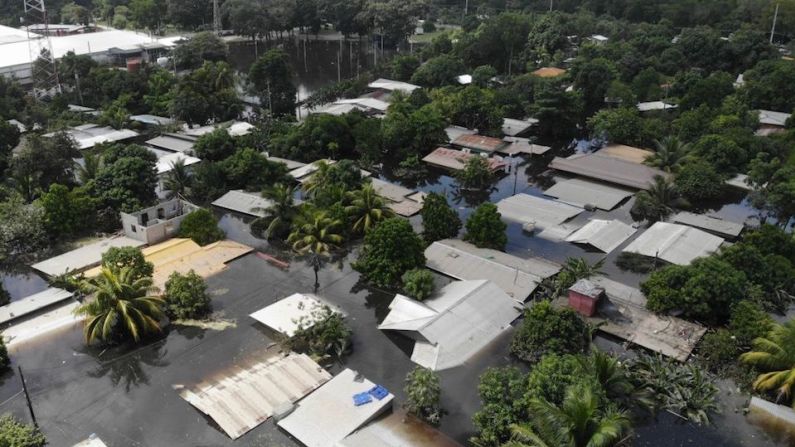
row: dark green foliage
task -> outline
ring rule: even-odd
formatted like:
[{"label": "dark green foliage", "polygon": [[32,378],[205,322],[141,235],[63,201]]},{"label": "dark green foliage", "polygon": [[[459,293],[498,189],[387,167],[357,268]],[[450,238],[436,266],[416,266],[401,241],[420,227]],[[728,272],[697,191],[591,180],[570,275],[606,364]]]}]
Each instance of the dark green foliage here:
[{"label": "dark green foliage", "polygon": [[359,271],[371,282],[382,287],[391,287],[398,284],[402,275],[409,270],[422,267],[425,263],[424,244],[422,240],[413,230],[409,222],[401,218],[390,218],[380,223],[365,236],[364,244],[358,259],[353,265],[355,269]]},{"label": "dark green foliage", "polygon": [[146,261],[140,249],[133,247],[110,247],[102,256],[101,265],[117,274],[126,268],[131,269],[131,273],[133,280],[146,277],[152,277],[154,266],[151,262]]},{"label": "dark green foliage", "polygon": [[423,237],[427,244],[438,240],[456,237],[461,229],[462,223],[456,212],[449,205],[445,197],[435,192],[431,192],[425,197],[422,209],[420,213],[422,217],[423,229]]},{"label": "dark green foliage", "polygon": [[37,251],[47,246],[47,235],[44,224],[44,210],[37,204],[26,204],[19,194],[11,193],[4,201],[0,202],[0,262],[13,262],[14,258],[35,255]]},{"label": "dark green foliage", "polygon": [[315,311],[308,317],[303,317],[297,321],[298,327],[293,336],[286,341],[288,349],[308,354],[321,359],[330,357],[338,360],[350,349],[352,332],[345,323],[341,314],[333,311],[329,307],[324,307]]},{"label": "dark green foliage", "polygon": [[419,301],[422,301],[431,296],[435,288],[434,277],[430,270],[420,268],[410,270],[403,274],[401,279],[403,284],[403,289],[407,295]]},{"label": "dark green foliage", "polygon": [[94,222],[96,204],[94,199],[82,188],[75,188],[70,191],[65,185],[52,184],[47,192],[40,197],[39,202],[44,211],[45,225],[49,234],[54,238],[65,237],[87,232]]},{"label": "dark green foliage", "polygon": [[171,106],[171,111],[174,116],[191,124],[205,124],[210,121],[220,122],[236,118],[242,109],[242,104],[235,89],[235,74],[231,67],[225,62],[212,62],[206,61],[202,66],[189,74],[179,79]]},{"label": "dark green foliage", "polygon": [[616,78],[617,74],[615,65],[609,60],[602,58],[598,58],[587,60],[579,58],[572,70],[572,74],[575,88],[583,91],[583,97],[586,114],[598,110],[604,103],[604,99],[611,82]]},{"label": "dark green foliage", "polygon": [[10,293],[4,288],[2,284],[0,284],[0,306],[3,306],[9,303],[10,303],[11,299]]},{"label": "dark green foliage", "polygon": [[789,61],[772,59],[760,62],[744,75],[745,84],[744,91],[750,107],[756,109],[763,109],[788,112],[795,109],[795,66]]},{"label": "dark green foliage", "polygon": [[271,154],[302,161],[309,162],[324,158],[343,158],[352,156],[355,144],[352,136],[351,129],[345,117],[326,114],[311,114],[300,124],[296,126],[291,126],[283,133],[272,137]]},{"label": "dark green foliage", "polygon": [[484,203],[478,207],[472,215],[467,219],[466,228],[465,240],[481,248],[491,248],[503,251],[508,238],[506,234],[507,225],[501,219],[501,215],[493,203]]},{"label": "dark green foliage", "polygon": [[732,174],[737,172],[747,161],[747,154],[745,150],[733,140],[726,136],[713,134],[701,137],[693,146],[693,153],[704,159],[708,163],[713,166],[718,173],[725,174]]},{"label": "dark green foliage", "polygon": [[511,352],[521,359],[530,362],[535,362],[545,355],[551,353],[559,354],[576,353],[581,353],[589,343],[587,326],[579,316],[571,308],[556,309],[547,301],[541,301],[525,312],[524,319],[515,332],[511,345]]},{"label": "dark green foliage", "polygon": [[73,139],[62,131],[51,137],[44,137],[36,135],[28,136],[22,150],[11,159],[8,175],[13,186],[27,201],[31,201],[43,191],[47,191],[50,185],[56,183],[66,185],[75,184],[73,158],[78,158],[79,154]]},{"label": "dark green foliage", "polygon": [[420,65],[420,60],[415,56],[410,54],[408,55],[399,55],[394,57],[391,61],[391,75],[393,79],[400,81],[409,81],[415,71]]},{"label": "dark green foliage", "polygon": [[482,133],[500,135],[503,118],[502,111],[496,101],[494,91],[489,89],[478,87],[472,84],[461,90],[455,90],[451,88],[440,89],[432,92],[434,103],[442,115],[448,118],[452,123],[470,129],[477,129]]},{"label": "dark green foliage", "polygon": [[44,447],[47,443],[45,436],[34,426],[25,424],[17,420],[11,414],[7,414],[0,417],[0,446],[7,447]]},{"label": "dark green foliage", "polygon": [[439,87],[454,84],[457,76],[465,72],[465,68],[463,62],[459,59],[451,55],[443,54],[432,58],[427,61],[416,70],[411,78],[411,82],[417,84],[427,87]]},{"label": "dark green foliage", "polygon": [[445,132],[446,122],[443,116],[434,105],[428,104],[417,108],[408,100],[393,97],[393,101],[388,110],[386,116],[382,121],[382,126],[384,149],[387,154],[397,160],[402,160],[412,156],[421,156],[427,154],[440,144],[447,141],[447,136]]},{"label": "dark green foliage", "polygon": [[241,189],[258,191],[278,183],[282,183],[288,180],[286,176],[287,170],[284,164],[270,161],[262,154],[253,149],[247,148],[239,150],[218,164],[223,175],[226,189]]},{"label": "dark green foliage", "polygon": [[478,390],[482,404],[480,409],[473,415],[473,423],[478,434],[475,439],[484,445],[497,445],[507,440],[510,434],[510,426],[526,418],[526,402],[525,398],[526,378],[516,367],[502,367],[500,368],[489,368],[481,375]]},{"label": "dark green foliage", "polygon": [[[185,42],[178,45],[174,51],[174,56],[177,66],[181,68],[199,68],[205,61],[218,62],[227,60],[227,44],[212,32],[202,32],[195,35]],[[170,12],[173,3],[170,3]]]},{"label": "dark green foliage", "polygon": [[639,273],[649,273],[654,270],[662,264],[662,262],[656,259],[641,255],[636,253],[622,252],[616,259],[615,264],[623,270]]},{"label": "dark green foliage", "polygon": [[728,330],[723,328],[707,332],[698,344],[698,354],[699,358],[708,369],[719,374],[723,374],[735,365],[740,351],[736,337]]},{"label": "dark green foliage", "polygon": [[293,116],[295,112],[297,90],[293,82],[294,73],[289,61],[289,57],[285,51],[277,48],[269,50],[252,65],[249,71],[249,79],[252,83],[254,91],[261,99],[262,107],[274,116]]},{"label": "dark green foliage", "polygon": [[700,159],[697,159],[686,162],[678,173],[675,179],[676,188],[685,198],[691,201],[706,200],[717,198],[723,190],[723,180],[710,163]]},{"label": "dark green foliage", "polygon": [[138,145],[118,146],[109,147],[104,156],[104,161],[95,178],[87,185],[93,196],[98,198],[101,206],[124,212],[133,212],[152,204],[156,201],[155,188],[157,183],[156,162],[156,157],[153,153]]},{"label": "dark green foliage", "polygon": [[211,299],[207,291],[207,286],[203,278],[191,270],[186,274],[182,274],[175,272],[171,274],[165,284],[165,292],[163,297],[165,301],[165,311],[169,318],[174,319],[201,319],[206,317],[212,310]]},{"label": "dark green foliage", "polygon": [[440,407],[441,393],[440,380],[438,375],[432,370],[419,366],[417,366],[407,375],[406,380],[405,392],[407,396],[404,406],[409,413],[416,416],[432,425],[438,425],[445,411]]},{"label": "dark green foliage", "polygon": [[218,221],[211,211],[204,209],[200,209],[190,213],[182,220],[179,231],[179,236],[185,238],[189,238],[198,244],[203,246],[222,239],[226,236],[218,226]]},{"label": "dark green foliage", "polygon": [[[543,356],[534,366],[527,379],[527,397],[532,398],[542,398],[553,404],[558,404],[562,403],[567,388],[586,379],[581,372],[578,358],[570,354],[559,355],[552,353]],[[549,334],[554,338],[558,335]]]},{"label": "dark green foliage", "polygon": [[730,264],[715,257],[699,258],[688,266],[671,265],[651,274],[648,280],[641,284],[641,289],[648,298],[647,308],[655,312],[681,311],[685,317],[713,324],[724,322],[728,319],[731,306],[744,299],[748,284],[744,273],[735,269]]},{"label": "dark green foliage", "polygon": [[489,166],[489,162],[483,157],[476,156],[468,159],[465,164],[464,169],[456,173],[456,177],[459,182],[461,188],[471,190],[482,190],[488,187],[494,179],[494,175]]},{"label": "dark green foliage", "polygon": [[219,128],[198,138],[194,145],[193,150],[198,158],[208,161],[221,161],[233,154],[236,148],[234,139],[229,134],[227,130],[223,128]]},{"label": "dark green foliage", "polygon": [[0,173],[4,172],[8,166],[12,149],[19,144],[20,138],[20,134],[16,125],[0,120]]},{"label": "dark green foliage", "polygon": [[729,329],[734,337],[739,348],[745,350],[750,348],[754,339],[765,336],[770,329],[773,322],[772,318],[757,304],[747,300],[736,303],[732,308],[729,323]]}]

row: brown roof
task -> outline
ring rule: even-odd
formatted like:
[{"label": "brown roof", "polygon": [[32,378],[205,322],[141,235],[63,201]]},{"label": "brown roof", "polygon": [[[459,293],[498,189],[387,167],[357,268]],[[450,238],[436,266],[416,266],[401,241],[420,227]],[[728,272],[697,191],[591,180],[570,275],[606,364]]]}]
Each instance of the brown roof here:
[{"label": "brown roof", "polygon": [[654,177],[658,175],[669,178],[670,174],[658,169],[609,156],[600,155],[596,153],[578,154],[567,158],[555,157],[549,165],[550,168],[606,182],[638,189],[647,189],[653,182]]},{"label": "brown roof", "polygon": [[[444,168],[456,170],[462,170],[469,159],[473,157],[480,157],[480,155],[467,153],[452,149],[442,148],[438,148],[423,158],[424,161],[432,165]],[[485,158],[493,172],[502,168],[507,165],[499,158]]]},{"label": "brown roof", "polygon": [[545,78],[557,77],[562,75],[566,73],[566,70],[564,69],[553,67],[542,67],[532,72],[532,74],[540,77]]},{"label": "brown roof", "polygon": [[501,139],[478,135],[461,135],[454,140],[451,144],[458,146],[476,150],[492,152],[500,148],[506,144]]},{"label": "brown roof", "polygon": [[654,155],[653,151],[620,144],[611,144],[598,151],[598,154],[609,156],[631,162],[641,164],[648,158]]}]

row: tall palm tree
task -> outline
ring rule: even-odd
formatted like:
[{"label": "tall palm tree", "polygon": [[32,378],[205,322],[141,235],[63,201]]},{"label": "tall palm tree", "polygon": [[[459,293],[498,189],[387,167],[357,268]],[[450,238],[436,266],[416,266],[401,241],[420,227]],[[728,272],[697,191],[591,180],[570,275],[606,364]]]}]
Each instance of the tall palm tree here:
[{"label": "tall palm tree", "polygon": [[674,211],[674,207],[686,205],[686,201],[680,197],[676,187],[671,181],[661,176],[655,176],[654,181],[648,190],[638,192],[635,197],[635,202],[630,212],[634,218],[651,222],[656,222],[664,219],[671,215]]},{"label": "tall palm tree", "polygon": [[599,260],[593,264],[589,264],[588,261],[582,258],[574,258],[570,257],[566,259],[560,272],[555,278],[548,282],[547,291],[552,295],[549,297],[553,299],[563,293],[580,279],[585,279],[602,274],[601,269],[604,263],[604,259]]},{"label": "tall palm tree", "polygon": [[583,371],[594,378],[605,392],[607,398],[620,404],[625,408],[637,407],[653,412],[655,405],[652,394],[648,388],[636,386],[630,379],[628,372],[625,366],[621,364],[617,358],[603,351],[593,348],[588,356],[577,357]]},{"label": "tall palm tree", "polygon": [[296,187],[286,185],[279,183],[262,191],[262,197],[267,199],[273,203],[269,208],[256,208],[252,211],[261,212],[265,215],[258,220],[267,224],[264,234],[266,239],[270,239],[274,237],[284,237],[289,233],[290,227],[298,212],[294,199],[294,194]]},{"label": "tall palm tree", "polygon": [[171,169],[166,176],[164,183],[164,189],[168,191],[168,197],[171,198],[178,196],[187,196],[193,183],[193,178],[188,168],[183,157],[170,163]]},{"label": "tall palm tree", "polygon": [[753,341],[753,351],[742,354],[740,358],[744,363],[750,364],[764,372],[757,377],[753,384],[754,388],[759,391],[775,391],[777,395],[777,401],[791,400],[791,405],[795,409],[795,399],[791,399],[795,388],[795,318],[783,324],[774,324],[766,336],[758,338]]},{"label": "tall palm tree", "polygon": [[312,195],[318,190],[324,187],[329,183],[331,164],[323,160],[313,162],[317,169],[313,172],[309,178],[304,182],[303,187],[307,194]]},{"label": "tall palm tree", "polygon": [[318,272],[322,265],[322,260],[330,255],[331,251],[339,246],[344,241],[339,231],[342,224],[340,220],[331,218],[323,211],[308,209],[297,217],[293,225],[293,230],[288,238],[288,242],[292,244],[292,249],[301,254],[308,255],[315,274],[315,290],[319,288]]},{"label": "tall palm tree", "polygon": [[668,136],[660,140],[655,140],[656,151],[653,156],[649,157],[645,162],[647,165],[659,168],[667,172],[677,172],[681,166],[689,157],[691,148],[690,144],[684,142],[675,136]]},{"label": "tall palm tree", "polygon": [[84,185],[96,177],[103,164],[103,160],[102,155],[89,152],[86,152],[83,157],[84,162],[82,165],[76,163],[77,175],[80,183]]},{"label": "tall palm tree", "polygon": [[358,190],[346,192],[350,205],[345,208],[346,213],[353,222],[353,231],[360,233],[366,233],[378,223],[386,219],[394,216],[394,212],[388,207],[385,200],[378,195],[371,183],[366,183]]},{"label": "tall palm tree", "polygon": [[86,343],[98,342],[109,343],[123,341],[129,337],[136,342],[146,335],[160,332],[159,322],[163,315],[164,301],[162,297],[151,295],[154,290],[151,277],[135,279],[133,270],[127,267],[117,271],[103,267],[99,276],[83,282],[82,289],[92,296],[76,310],[75,314],[88,316],[84,329]]},{"label": "tall palm tree", "polygon": [[511,427],[512,440],[504,446],[516,447],[611,447],[621,442],[631,428],[630,419],[624,411],[617,410],[611,406],[604,408],[600,405],[599,399],[588,385],[576,385],[569,388],[561,405],[557,406],[543,399],[532,399],[529,404],[530,422],[523,424],[516,424]]}]

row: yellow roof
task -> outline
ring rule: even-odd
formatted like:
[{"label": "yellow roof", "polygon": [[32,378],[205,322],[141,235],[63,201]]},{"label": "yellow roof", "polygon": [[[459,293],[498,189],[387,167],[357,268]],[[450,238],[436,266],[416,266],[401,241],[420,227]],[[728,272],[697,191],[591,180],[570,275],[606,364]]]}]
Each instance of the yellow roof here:
[{"label": "yellow roof", "polygon": [[564,69],[553,67],[542,67],[532,72],[532,74],[541,77],[546,78],[557,77],[562,75],[566,73],[566,70]]}]

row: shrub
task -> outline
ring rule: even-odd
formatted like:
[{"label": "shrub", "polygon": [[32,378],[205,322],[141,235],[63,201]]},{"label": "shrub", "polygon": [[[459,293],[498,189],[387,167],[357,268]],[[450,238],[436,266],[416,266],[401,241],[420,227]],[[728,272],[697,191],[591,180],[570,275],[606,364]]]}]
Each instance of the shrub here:
[{"label": "shrub", "polygon": [[537,361],[546,354],[553,353],[559,354],[580,353],[584,350],[589,342],[588,337],[588,327],[578,315],[571,308],[556,309],[547,300],[536,304],[530,309],[525,311],[524,319],[515,333],[510,346],[511,352],[522,360],[533,362]]},{"label": "shrub", "polygon": [[542,398],[553,404],[558,404],[562,403],[567,388],[572,385],[579,382],[583,376],[580,370],[580,365],[577,358],[572,355],[562,355],[550,354],[544,356],[533,368],[527,379],[527,393],[525,397],[526,401],[532,398]]},{"label": "shrub", "polygon": [[325,305],[323,308],[313,311],[309,317],[303,317],[298,322],[298,328],[290,339],[286,343],[288,349],[309,354],[320,359],[332,357],[339,359],[350,348],[352,331],[346,325],[341,314],[333,311]]},{"label": "shrub", "polygon": [[638,273],[649,273],[657,268],[659,262],[657,259],[649,257],[637,253],[623,252],[616,259],[615,264],[622,270]]},{"label": "shrub", "polygon": [[422,301],[429,297],[434,292],[435,286],[433,274],[429,270],[418,268],[407,271],[402,277],[403,287],[407,295],[419,301]]},{"label": "shrub", "polygon": [[189,273],[183,275],[177,272],[171,274],[165,285],[165,292],[164,297],[166,304],[166,314],[173,319],[199,319],[207,316],[212,310],[211,299],[207,291],[207,287],[204,279],[191,270]]},{"label": "shrub", "polygon": [[739,353],[739,347],[736,339],[729,330],[722,329],[706,333],[700,342],[698,350],[701,358],[704,364],[709,370],[721,374],[736,363],[737,357]]},{"label": "shrub", "polygon": [[507,240],[506,232],[507,226],[501,219],[501,214],[497,211],[497,207],[492,203],[484,203],[478,207],[466,222],[466,228],[467,232],[463,239],[481,248],[490,248],[499,250],[503,250]]},{"label": "shrub", "polygon": [[7,348],[4,341],[3,337],[0,337],[0,371],[6,371],[10,366],[10,359]]},{"label": "shrub", "polygon": [[404,405],[408,412],[433,425],[438,425],[444,413],[440,405],[441,393],[440,381],[438,375],[431,370],[417,365],[407,376],[405,391],[407,398]]},{"label": "shrub", "polygon": [[189,238],[198,244],[203,246],[222,239],[225,237],[224,231],[218,228],[218,221],[210,211],[205,209],[199,209],[187,215],[182,221],[179,232],[179,236],[185,238]]},{"label": "shrub", "polygon": [[449,205],[444,196],[437,193],[431,192],[425,197],[421,211],[423,227],[423,237],[427,244],[438,240],[457,237],[462,225],[457,213]]},{"label": "shrub", "polygon": [[693,201],[714,199],[721,195],[723,182],[721,177],[710,164],[697,158],[696,160],[686,163],[681,169],[676,177],[675,182],[678,191],[687,199]]},{"label": "shrub", "polygon": [[357,261],[353,264],[354,268],[362,273],[368,280],[381,287],[391,287],[398,284],[403,274],[412,269],[421,267],[425,264],[424,245],[422,240],[413,230],[409,222],[401,218],[390,218],[380,223],[365,236],[364,245]]},{"label": "shrub", "polygon": [[772,318],[765,312],[759,304],[746,300],[739,302],[732,306],[729,324],[729,328],[732,334],[736,338],[736,343],[740,349],[745,349],[750,348],[754,339],[766,336],[773,322]]},{"label": "shrub", "polygon": [[118,274],[123,268],[128,267],[133,271],[134,280],[146,277],[152,277],[154,266],[151,262],[146,261],[140,249],[135,247],[112,247],[102,254],[101,263],[102,266],[111,270]]},{"label": "shrub", "polygon": [[17,447],[44,447],[47,443],[45,436],[38,429],[31,425],[25,424],[18,421],[9,413],[0,417],[0,446]]}]

